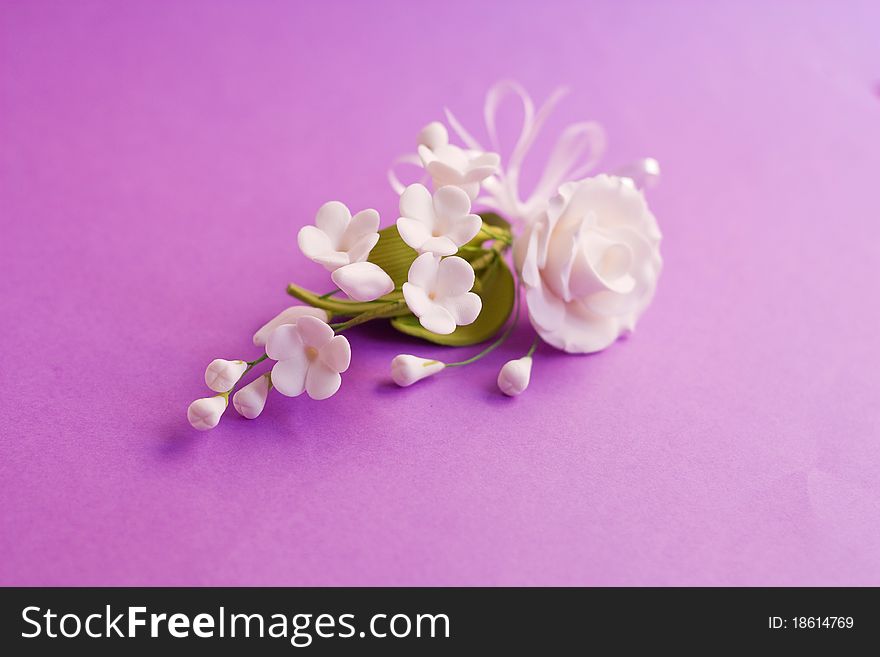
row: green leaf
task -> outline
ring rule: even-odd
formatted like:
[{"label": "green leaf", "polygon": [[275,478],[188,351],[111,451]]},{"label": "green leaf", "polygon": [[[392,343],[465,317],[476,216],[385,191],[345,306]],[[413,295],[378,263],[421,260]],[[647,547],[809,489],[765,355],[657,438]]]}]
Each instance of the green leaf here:
[{"label": "green leaf", "polygon": [[421,338],[437,344],[452,346],[462,346],[471,345],[486,341],[498,333],[509,317],[514,306],[515,288],[513,277],[503,257],[499,255],[491,265],[482,270],[473,290],[479,294],[483,302],[483,307],[477,320],[470,325],[458,327],[453,333],[446,335],[439,335],[431,332],[422,327],[417,317],[411,314],[402,315],[391,320],[392,326],[402,333]]},{"label": "green leaf", "polygon": [[411,265],[418,253],[404,242],[398,232],[396,226],[391,226],[379,231],[380,239],[369,255],[368,260],[382,268],[393,279],[396,289],[400,289],[407,280],[408,272]]}]

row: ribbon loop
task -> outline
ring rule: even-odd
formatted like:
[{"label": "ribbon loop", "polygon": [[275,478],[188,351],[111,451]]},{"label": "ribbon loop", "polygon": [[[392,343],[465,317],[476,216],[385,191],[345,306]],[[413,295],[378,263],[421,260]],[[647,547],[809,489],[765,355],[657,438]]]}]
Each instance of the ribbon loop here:
[{"label": "ribbon loop", "polygon": [[[522,125],[509,157],[499,167],[497,173],[483,181],[481,194],[474,203],[505,215],[509,220],[528,223],[536,218],[562,183],[583,178],[594,168],[604,153],[606,142],[604,130],[597,122],[580,122],[569,125],[560,134],[536,184],[524,201],[519,186],[519,176],[524,161],[549,116],[569,91],[564,87],[556,89],[537,111],[531,97],[518,82],[503,79],[487,91],[483,113],[486,132],[491,147],[497,152],[501,151],[498,133],[498,115],[500,106],[509,98],[518,99],[523,112]],[[632,179],[639,188],[655,183],[659,176],[659,164],[650,157],[630,164],[614,174]],[[451,128],[469,150],[479,152],[487,151],[447,108],[445,114]],[[389,182],[399,194],[404,187],[394,172],[394,166],[404,163],[418,164],[418,158],[406,156],[397,159],[389,172]]]}]

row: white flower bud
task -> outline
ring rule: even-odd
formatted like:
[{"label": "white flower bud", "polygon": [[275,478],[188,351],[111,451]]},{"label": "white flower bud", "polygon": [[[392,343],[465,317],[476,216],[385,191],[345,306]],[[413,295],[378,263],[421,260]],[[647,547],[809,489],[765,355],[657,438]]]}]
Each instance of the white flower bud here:
[{"label": "white flower bud", "polygon": [[216,359],[209,364],[205,374],[205,381],[208,387],[213,391],[222,393],[227,392],[232,389],[248,367],[247,363],[241,360],[230,361],[223,359]]},{"label": "white flower bud", "polygon": [[233,398],[233,404],[235,409],[239,414],[248,419],[253,419],[259,416],[263,410],[266,402],[270,387],[270,376],[268,373],[261,376],[236,392]]},{"label": "white flower bud", "polygon": [[188,420],[195,429],[202,431],[208,430],[214,428],[219,422],[228,402],[227,395],[218,395],[213,397],[197,399],[188,406],[187,416]]},{"label": "white flower bud", "polygon": [[331,276],[334,283],[353,300],[364,302],[372,301],[394,290],[394,282],[384,270],[374,263],[365,261],[346,265],[334,271]]},{"label": "white flower bud", "polygon": [[442,371],[446,367],[445,363],[435,360],[422,358],[407,354],[403,354],[395,356],[391,363],[391,372],[392,378],[397,385],[404,387],[409,386],[422,379]]},{"label": "white flower bud", "polygon": [[448,143],[448,133],[444,125],[438,121],[434,121],[423,128],[418,135],[418,145],[425,146],[433,151],[439,147],[444,146]]},{"label": "white flower bud", "polygon": [[525,391],[529,383],[532,364],[532,358],[527,356],[522,358],[508,361],[501,369],[498,376],[497,383],[499,388],[505,395],[512,396],[516,396]]}]

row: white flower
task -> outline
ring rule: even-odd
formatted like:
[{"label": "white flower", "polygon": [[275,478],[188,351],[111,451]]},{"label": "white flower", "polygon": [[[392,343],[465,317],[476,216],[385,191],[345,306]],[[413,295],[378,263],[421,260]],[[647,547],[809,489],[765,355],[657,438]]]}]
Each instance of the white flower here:
[{"label": "white flower", "polygon": [[298,242],[300,249],[308,258],[322,265],[331,272],[345,265],[356,262],[363,262],[378,241],[379,214],[371,209],[361,211],[352,217],[348,208],[342,202],[332,201],[323,205],[319,210],[315,220],[316,226],[305,226],[299,231]]},{"label": "white flower", "polygon": [[329,325],[313,317],[304,316],[294,325],[283,325],[275,329],[269,337],[266,352],[269,357],[278,361],[272,369],[271,378],[273,386],[284,396],[294,397],[306,392],[313,399],[320,400],[328,398],[337,392],[341,384],[341,374],[349,368],[351,354],[349,342],[344,336],[336,335]]},{"label": "white flower", "polygon": [[433,121],[419,133],[418,155],[423,165],[433,180],[434,188],[438,189],[445,185],[453,185],[464,190],[471,200],[475,199],[479,191],[480,182],[498,171],[500,160],[499,154],[474,151],[467,151],[448,142],[448,132],[443,124]]},{"label": "white flower", "polygon": [[478,295],[468,291],[473,287],[475,279],[474,270],[468,262],[457,256],[440,259],[430,253],[425,253],[415,259],[408,272],[408,282],[403,284],[402,291],[408,307],[419,319],[422,326],[429,331],[439,334],[451,334],[457,325],[466,325],[475,321],[482,309],[482,301]]},{"label": "white flower", "polygon": [[309,306],[291,306],[280,313],[260,328],[253,336],[253,344],[261,347],[265,346],[269,336],[274,329],[284,324],[296,324],[299,318],[305,316],[312,316],[326,322],[329,318],[328,314],[325,310],[316,308]]},{"label": "white flower", "polygon": [[399,203],[400,216],[396,223],[400,235],[404,242],[421,253],[430,252],[440,256],[455,254],[460,246],[465,244],[478,234],[482,225],[482,220],[478,215],[470,213],[471,203],[467,195],[459,187],[447,186],[438,188],[433,195],[422,185],[417,183],[407,187],[401,195]]},{"label": "white flower", "polygon": [[522,275],[531,322],[543,340],[556,347],[572,353],[599,352],[615,341],[621,333],[633,330],[638,318],[652,300],[662,264],[659,249],[661,234],[642,194],[629,179],[606,175],[562,185],[546,211],[534,222],[514,244],[516,264]]},{"label": "white flower", "polygon": [[188,406],[187,416],[188,420],[193,427],[201,431],[214,428],[219,422],[228,402],[227,395],[223,394],[212,397],[197,399]]},{"label": "white flower", "polygon": [[232,361],[223,359],[216,359],[210,363],[205,372],[205,382],[210,389],[216,392],[224,393],[232,389],[244,373],[248,366],[246,362],[239,360]]},{"label": "white flower", "polygon": [[514,396],[521,394],[527,388],[529,383],[532,364],[532,359],[529,355],[522,358],[508,361],[501,369],[498,376],[497,383],[499,388],[505,395]]},{"label": "white flower", "polygon": [[391,361],[391,374],[392,378],[397,385],[404,387],[409,386],[422,379],[442,371],[446,367],[445,363],[435,360],[422,358],[407,354],[399,354]]},{"label": "white flower", "polygon": [[341,267],[332,273],[331,278],[336,285],[352,299],[365,302],[374,300],[394,290],[394,283],[388,274],[379,266],[371,262],[359,262]]},{"label": "white flower", "polygon": [[253,419],[259,416],[263,410],[266,402],[270,387],[270,374],[266,373],[256,379],[236,392],[233,398],[233,404],[235,409],[239,414],[248,419]]}]

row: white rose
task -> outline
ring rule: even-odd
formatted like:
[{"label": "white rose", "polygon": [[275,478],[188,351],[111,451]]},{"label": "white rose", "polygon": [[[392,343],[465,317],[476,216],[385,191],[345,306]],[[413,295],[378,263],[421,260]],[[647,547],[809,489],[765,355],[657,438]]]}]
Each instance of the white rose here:
[{"label": "white rose", "polygon": [[629,179],[606,175],[563,184],[544,212],[516,241],[514,255],[525,289],[531,323],[545,342],[571,353],[584,353],[600,351],[610,345],[623,333],[634,330],[637,319],[649,304],[654,294],[662,263],[659,251],[661,236],[656,220],[648,208],[643,195]]}]

